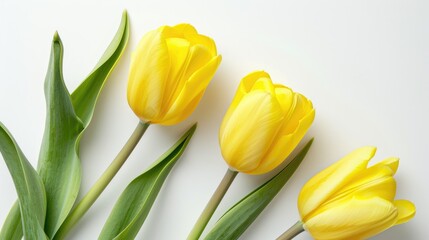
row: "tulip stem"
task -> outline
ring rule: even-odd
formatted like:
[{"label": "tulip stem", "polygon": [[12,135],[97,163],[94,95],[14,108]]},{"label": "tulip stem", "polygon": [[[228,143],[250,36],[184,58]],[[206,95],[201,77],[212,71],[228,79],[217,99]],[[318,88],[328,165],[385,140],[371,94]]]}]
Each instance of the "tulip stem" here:
[{"label": "tulip stem", "polygon": [[93,204],[111,181],[125,162],[140,140],[150,124],[149,122],[139,122],[139,123],[130,137],[126,143],[116,157],[111,163],[101,176],[91,188],[88,192],[80,201],[76,206],[69,214],[54,237],[55,240],[63,239],[66,235],[74,226]]},{"label": "tulip stem", "polygon": [[280,236],[275,240],[288,240],[292,239],[299,234],[304,231],[303,224],[301,221],[297,221],[297,222]]},{"label": "tulip stem", "polygon": [[203,211],[197,221],[190,233],[187,240],[198,240],[206,226],[214,212],[218,206],[223,197],[238,173],[237,171],[234,171],[228,168],[222,180]]}]

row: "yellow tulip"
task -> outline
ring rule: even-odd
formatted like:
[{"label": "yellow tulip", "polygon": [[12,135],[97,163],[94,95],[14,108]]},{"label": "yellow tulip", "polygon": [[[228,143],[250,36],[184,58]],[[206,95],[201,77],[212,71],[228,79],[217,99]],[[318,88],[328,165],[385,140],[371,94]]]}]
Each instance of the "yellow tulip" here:
[{"label": "yellow tulip", "polygon": [[279,84],[273,84],[268,73],[261,71],[256,71],[243,78],[239,86],[235,96],[222,122],[219,135],[219,140],[222,154],[225,160],[233,170],[250,174],[263,174],[273,169],[283,162],[303,137],[313,121],[315,114],[311,101],[304,96],[293,91],[289,88]]},{"label": "yellow tulip", "polygon": [[191,114],[199,102],[215,72],[221,60],[221,56],[217,55],[215,43],[211,38],[197,33],[194,27],[188,24],[180,24],[173,27],[163,26],[146,34],[142,39],[132,56],[127,93],[128,102],[132,110],[142,121],[166,125],[172,125],[182,121]]},{"label": "yellow tulip", "polygon": [[408,200],[394,200],[396,191],[396,183],[393,177],[398,167],[399,162],[398,158],[388,158],[370,167],[366,167],[369,161],[374,155],[377,148],[371,147],[364,147],[354,151],[336,163],[316,175],[306,183],[300,193],[298,200],[298,207],[304,227],[314,238],[319,240],[364,239],[375,235],[395,225],[407,222],[415,215],[415,206]]}]

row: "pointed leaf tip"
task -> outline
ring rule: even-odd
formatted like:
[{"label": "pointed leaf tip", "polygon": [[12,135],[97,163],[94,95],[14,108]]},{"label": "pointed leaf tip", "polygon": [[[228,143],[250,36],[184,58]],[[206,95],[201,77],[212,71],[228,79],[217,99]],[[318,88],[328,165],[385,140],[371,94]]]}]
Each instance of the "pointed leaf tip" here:
[{"label": "pointed leaf tip", "polygon": [[194,133],[198,125],[198,124],[196,121],[188,131],[188,135],[191,135],[191,137]]},{"label": "pointed leaf tip", "polygon": [[53,41],[56,42],[60,42],[61,41],[58,31],[55,31],[53,38]]}]

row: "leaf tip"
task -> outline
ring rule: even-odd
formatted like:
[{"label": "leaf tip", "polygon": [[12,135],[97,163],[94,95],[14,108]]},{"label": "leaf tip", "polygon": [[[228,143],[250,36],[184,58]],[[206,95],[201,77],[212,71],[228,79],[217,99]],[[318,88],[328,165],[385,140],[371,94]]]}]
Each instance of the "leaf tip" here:
[{"label": "leaf tip", "polygon": [[124,9],[122,14],[122,18],[126,20],[128,20],[128,13],[126,9]]},{"label": "leaf tip", "polygon": [[300,151],[301,152],[297,154],[300,155],[301,153],[304,154],[304,157],[309,150],[313,143],[314,139],[314,137],[312,137],[304,146]]},{"label": "leaf tip", "polygon": [[194,133],[198,125],[198,124],[199,123],[195,122],[188,131],[188,135],[187,133],[188,136],[192,136]]},{"label": "leaf tip", "polygon": [[55,42],[57,42],[61,41],[58,31],[55,31],[53,38],[54,43]]}]

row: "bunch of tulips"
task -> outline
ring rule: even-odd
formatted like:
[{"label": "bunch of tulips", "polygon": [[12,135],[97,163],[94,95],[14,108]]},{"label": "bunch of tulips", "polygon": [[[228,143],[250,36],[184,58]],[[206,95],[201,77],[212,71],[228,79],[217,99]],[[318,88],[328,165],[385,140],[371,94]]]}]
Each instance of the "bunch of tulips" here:
[{"label": "bunch of tulips", "polygon": [[[0,150],[10,172],[19,198],[12,208],[0,233],[0,239],[63,239],[94,203],[127,159],[150,125],[174,125],[183,121],[194,111],[220,64],[222,57],[217,53],[216,44],[210,37],[200,34],[191,24],[179,24],[175,26],[163,26],[147,33],[141,40],[132,55],[128,79],[127,98],[130,107],[138,118],[137,126],[130,138],[99,179],[82,199],[76,199],[80,190],[81,174],[79,151],[80,138],[91,121],[98,96],[107,78],[121,56],[128,42],[129,28],[128,15],[124,12],[121,24],[113,41],[94,69],[74,92],[69,93],[63,81],[62,70],[63,47],[58,33],[53,36],[51,57],[45,82],[45,89],[47,109],[45,131],[37,168],[31,165],[6,127],[0,123]],[[303,147],[294,158],[289,156],[302,140],[315,118],[315,110],[311,101],[305,96],[284,85],[274,82],[266,71],[254,71],[243,77],[219,128],[219,142],[222,156],[227,164],[225,176],[188,235],[189,240],[201,239],[207,225],[221,200],[238,173],[254,175],[277,171],[277,175],[246,196],[221,217],[211,230],[207,230],[204,239],[237,239],[276,195],[296,170],[310,147],[312,140]],[[365,239],[411,219],[415,213],[415,206],[408,200],[395,200],[396,186],[394,175],[398,169],[399,159],[388,158],[368,167],[368,163],[377,150],[373,147],[362,147],[353,151],[340,160],[311,178],[303,187],[298,197],[298,210],[301,218],[297,223],[280,235],[278,239],[290,239],[305,230],[318,240],[349,239]],[[196,128],[195,124],[168,150],[144,172],[130,183],[121,194],[103,228],[98,239],[134,239],[142,226],[167,176],[185,149]]]}]

